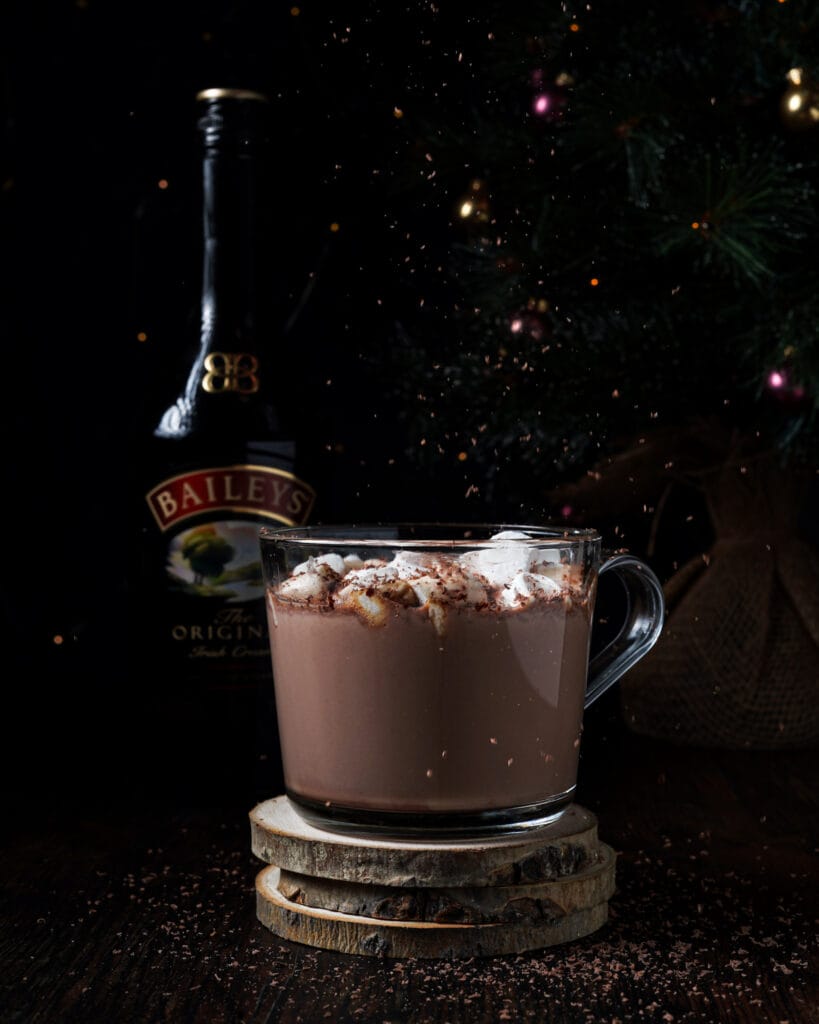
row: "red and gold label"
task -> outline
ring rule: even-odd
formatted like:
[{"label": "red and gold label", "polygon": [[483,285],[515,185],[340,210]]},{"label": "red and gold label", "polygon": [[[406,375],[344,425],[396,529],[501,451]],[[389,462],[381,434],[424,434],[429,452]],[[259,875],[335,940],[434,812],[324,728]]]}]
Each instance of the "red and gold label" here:
[{"label": "red and gold label", "polygon": [[197,515],[220,513],[246,514],[269,519],[288,525],[301,525],[308,520],[316,495],[311,487],[286,471],[259,465],[233,465],[202,469],[169,478],[155,487],[145,496],[157,525],[163,532],[187,519]]}]

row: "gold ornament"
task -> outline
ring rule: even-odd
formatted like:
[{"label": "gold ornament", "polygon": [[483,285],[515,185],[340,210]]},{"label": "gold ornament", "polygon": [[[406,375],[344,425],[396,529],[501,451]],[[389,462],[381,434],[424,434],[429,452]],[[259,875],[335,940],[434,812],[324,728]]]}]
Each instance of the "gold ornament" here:
[{"label": "gold ornament", "polygon": [[456,203],[457,214],[461,220],[483,224],[490,222],[490,210],[486,183],[481,179],[476,178],[471,181],[469,191]]},{"label": "gold ornament", "polygon": [[819,123],[819,88],[816,84],[806,78],[802,68],[791,68],[787,74],[788,86],[781,100],[781,117],[787,127],[795,129],[802,129],[814,126]]}]

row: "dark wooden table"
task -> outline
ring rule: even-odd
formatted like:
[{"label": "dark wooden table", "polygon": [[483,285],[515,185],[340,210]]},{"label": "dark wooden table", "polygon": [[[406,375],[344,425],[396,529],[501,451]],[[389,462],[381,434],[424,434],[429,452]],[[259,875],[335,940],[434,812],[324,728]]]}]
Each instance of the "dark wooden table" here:
[{"label": "dark wooden table", "polygon": [[250,855],[247,800],[224,801],[216,805],[133,795],[87,777],[80,792],[54,774],[53,785],[7,796],[2,857],[3,909],[0,924],[0,1020],[5,1024],[172,1022],[352,1022],[363,1024],[499,1022],[742,1022],[746,1024],[817,1024],[819,1018],[819,959],[816,942],[819,895],[819,751],[725,752],[679,748],[634,736],[603,717],[586,729],[578,800],[598,815],[601,837],[618,851],[618,889],[610,904],[610,921],[599,932],[573,944],[524,955],[463,961],[393,960],[345,956],[285,943],[264,930],[255,917],[253,878],[262,865]]}]

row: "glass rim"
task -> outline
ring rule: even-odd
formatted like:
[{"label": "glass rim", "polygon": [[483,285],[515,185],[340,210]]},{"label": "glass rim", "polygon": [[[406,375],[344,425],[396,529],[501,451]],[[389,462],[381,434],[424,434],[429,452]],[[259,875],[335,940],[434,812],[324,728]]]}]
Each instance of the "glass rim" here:
[{"label": "glass rim", "polygon": [[[557,546],[602,541],[601,533],[593,528],[586,528],[510,523],[473,523],[438,521],[383,521],[367,523],[320,524],[305,526],[261,526],[259,530],[260,541],[281,541],[309,547],[332,545],[336,547],[385,547],[406,549],[436,547],[466,548],[507,546]],[[388,530],[421,532],[420,536],[379,536],[378,532]],[[492,538],[489,533],[516,531],[531,533],[525,537]],[[473,537],[467,535],[473,530],[488,535]],[[426,536],[424,531],[438,532],[438,536]]]}]

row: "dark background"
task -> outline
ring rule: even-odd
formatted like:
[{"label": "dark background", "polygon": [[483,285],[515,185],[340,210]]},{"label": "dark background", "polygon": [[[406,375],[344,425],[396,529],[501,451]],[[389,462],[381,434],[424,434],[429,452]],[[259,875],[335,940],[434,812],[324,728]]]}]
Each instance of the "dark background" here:
[{"label": "dark background", "polygon": [[[449,300],[431,257],[450,244],[456,193],[442,189],[437,202],[419,203],[411,187],[417,157],[396,114],[423,96],[427,111],[448,109],[445,85],[459,50],[484,38],[502,10],[487,2],[476,14],[457,6],[310,3],[303,6],[249,2],[176,4],[67,2],[11,4],[3,15],[3,132],[0,207],[0,319],[5,357],[3,400],[6,511],[4,604],[5,796],[18,803],[45,789],[64,798],[90,789],[104,797],[125,783],[137,787],[152,758],[126,612],[129,552],[140,498],[131,485],[134,448],[175,393],[183,374],[179,343],[197,298],[199,217],[194,98],[202,87],[235,86],[259,89],[270,95],[277,157],[269,217],[278,273],[270,288],[282,322],[299,312],[280,347],[281,396],[322,497],[321,519],[427,518],[512,519],[551,516],[541,479],[530,487],[527,467],[506,471],[515,489],[487,488],[484,471],[443,458],[437,467],[417,458],[418,437],[407,417],[414,396],[399,401],[389,376],[398,328],[424,297],[441,309]],[[660,554],[662,573],[712,539],[706,526],[688,527],[682,551]],[[592,714],[589,725],[604,734],[618,721],[614,695]],[[624,538],[638,554],[645,545],[645,520]],[[714,22],[694,3],[695,29]],[[444,422],[450,410],[443,390],[437,408]],[[473,68],[477,96],[483,68]],[[777,120],[769,103],[761,116]]]},{"label": "dark background", "polygon": [[[10,525],[5,605],[7,797],[22,802],[43,789],[69,800],[137,788],[153,757],[126,614],[129,554],[141,499],[132,486],[133,453],[177,390],[186,368],[182,340],[198,298],[200,217],[195,95],[202,87],[231,86],[258,89],[271,97],[275,166],[270,221],[278,275],[269,288],[281,322],[299,312],[279,350],[282,406],[293,414],[300,447],[312,461],[324,519],[459,516],[460,504],[447,474],[434,483],[410,461],[395,410],[381,395],[377,357],[403,304],[417,302],[411,280],[396,270],[393,223],[413,210],[396,188],[394,107],[418,86],[421,67],[408,65],[408,51],[417,52],[430,15],[423,7],[387,12],[373,5],[312,5],[297,14],[288,4],[104,4],[89,2],[13,4],[3,19],[2,330],[8,357],[4,409]],[[426,230],[447,231],[448,208]],[[454,10],[443,16],[454,28],[463,16]]]}]

